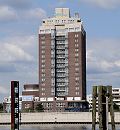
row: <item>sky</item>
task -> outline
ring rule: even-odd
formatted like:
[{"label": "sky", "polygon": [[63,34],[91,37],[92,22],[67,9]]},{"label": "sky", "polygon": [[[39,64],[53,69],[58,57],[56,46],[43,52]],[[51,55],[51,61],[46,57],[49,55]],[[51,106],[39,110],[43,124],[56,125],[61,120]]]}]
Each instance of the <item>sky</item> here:
[{"label": "sky", "polygon": [[114,87],[120,87],[120,0],[42,0],[0,0],[0,102],[2,102],[5,97],[10,95],[10,83],[12,80],[16,80],[20,81],[20,94],[23,89],[23,85],[29,83],[38,83],[38,30],[40,25],[43,18],[52,17],[54,14],[54,9],[57,7],[65,7],[70,8],[72,17],[75,12],[79,12],[85,28],[87,36],[87,94],[92,93],[92,85],[111,85]]}]

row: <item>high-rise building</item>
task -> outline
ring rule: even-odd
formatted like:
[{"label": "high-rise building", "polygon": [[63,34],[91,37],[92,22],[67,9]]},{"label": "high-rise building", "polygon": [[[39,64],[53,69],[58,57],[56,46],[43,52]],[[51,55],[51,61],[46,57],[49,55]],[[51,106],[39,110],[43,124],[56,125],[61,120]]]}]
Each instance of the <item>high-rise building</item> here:
[{"label": "high-rise building", "polygon": [[83,27],[83,25],[78,13],[75,13],[74,17],[71,17],[69,8],[56,8],[54,17],[45,19],[42,22],[42,24],[39,28],[39,91],[40,101],[43,105],[46,111],[62,111],[66,108],[77,107],[77,108],[81,107],[81,102],[86,99],[86,33]]}]

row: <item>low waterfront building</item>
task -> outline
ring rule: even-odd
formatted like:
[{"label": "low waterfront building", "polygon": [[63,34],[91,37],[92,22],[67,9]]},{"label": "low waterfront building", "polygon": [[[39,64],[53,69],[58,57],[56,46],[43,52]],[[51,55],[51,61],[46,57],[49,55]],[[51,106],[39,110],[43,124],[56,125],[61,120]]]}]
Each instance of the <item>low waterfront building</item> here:
[{"label": "low waterfront building", "polygon": [[[49,97],[47,98],[44,97],[44,98],[39,97],[39,88],[38,84],[25,84],[24,86],[24,90],[22,92],[22,111],[31,110],[35,110],[35,109],[37,105],[38,104],[42,104],[44,109],[44,112],[48,112],[52,111],[50,112],[66,111],[88,111],[88,102],[85,100],[83,100],[79,101],[79,98],[73,97],[65,98],[67,97],[54,97],[54,99]],[[55,109],[56,107],[54,106],[57,106],[57,109]],[[65,102],[66,100],[67,102],[67,103]]]},{"label": "low waterfront building", "polygon": [[24,90],[22,92],[22,111],[25,111],[29,109],[30,110],[34,110],[34,103],[35,101],[39,101],[39,85],[37,84],[25,84],[24,86]]}]

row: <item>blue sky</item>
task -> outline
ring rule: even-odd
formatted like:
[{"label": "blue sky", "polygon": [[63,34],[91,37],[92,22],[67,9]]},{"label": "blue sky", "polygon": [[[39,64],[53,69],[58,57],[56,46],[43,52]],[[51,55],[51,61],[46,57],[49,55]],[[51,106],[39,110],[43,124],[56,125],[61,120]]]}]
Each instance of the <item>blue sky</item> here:
[{"label": "blue sky", "polygon": [[10,95],[10,80],[20,80],[20,89],[22,92],[23,84],[30,83],[38,83],[38,72],[37,74],[38,68],[38,29],[42,19],[50,16],[51,18],[54,14],[54,9],[57,7],[66,7],[70,8],[72,16],[76,12],[80,12],[80,16],[84,23],[84,27],[87,33],[87,93],[90,94],[92,90],[92,85],[111,85],[114,87],[119,87],[120,83],[120,42],[120,0],[43,0],[45,1],[39,0],[0,0],[0,90],[1,102],[3,99],[3,97]]}]

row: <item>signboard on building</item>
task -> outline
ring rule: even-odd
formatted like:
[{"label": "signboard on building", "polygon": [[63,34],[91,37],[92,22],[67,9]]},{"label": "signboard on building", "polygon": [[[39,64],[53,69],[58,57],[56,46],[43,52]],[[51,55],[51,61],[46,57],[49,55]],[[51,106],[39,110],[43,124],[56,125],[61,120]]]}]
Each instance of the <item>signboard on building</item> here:
[{"label": "signboard on building", "polygon": [[22,96],[22,101],[33,101],[34,100],[34,96],[30,95],[32,96]]}]

